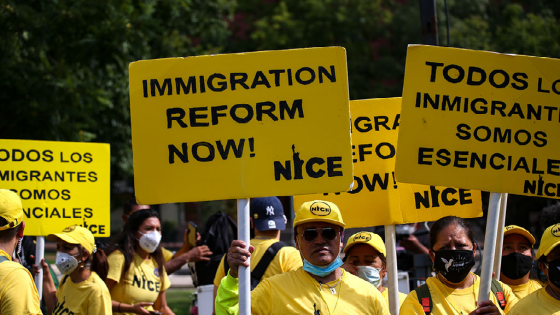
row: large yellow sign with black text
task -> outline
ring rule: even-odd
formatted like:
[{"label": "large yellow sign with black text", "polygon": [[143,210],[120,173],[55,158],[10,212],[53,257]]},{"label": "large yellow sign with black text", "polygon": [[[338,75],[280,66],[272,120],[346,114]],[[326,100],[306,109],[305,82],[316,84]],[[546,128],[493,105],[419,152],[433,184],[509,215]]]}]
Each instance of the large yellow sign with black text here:
[{"label": "large yellow sign with black text", "polygon": [[307,193],[343,191],[347,189],[352,181],[352,166],[346,54],[343,47],[328,47],[291,50],[150,60],[131,63],[129,69],[133,151],[136,197],[141,204],[217,200]]},{"label": "large yellow sign with black text", "polygon": [[388,98],[351,101],[352,127],[352,143],[354,170],[353,188],[349,192],[294,196],[294,208],[298,209],[301,204],[307,201],[319,199],[334,202],[341,211],[347,228],[351,228],[430,221],[434,221],[444,216],[453,215],[465,218],[482,217],[481,191],[400,183],[394,178],[395,156],[397,149],[397,139],[400,122],[401,98]]},{"label": "large yellow sign with black text", "polygon": [[0,188],[12,190],[20,196],[24,209],[25,235],[44,236],[53,233],[58,233],[70,225],[78,225],[88,228],[95,237],[108,237],[110,232],[110,144],[19,140],[0,140]]},{"label": "large yellow sign with black text", "polygon": [[431,184],[553,198],[560,198],[560,95],[560,60],[554,59],[493,53],[489,52],[426,46],[408,46],[403,95],[402,124],[399,136],[399,150],[397,154],[396,175],[399,181],[412,183]]}]

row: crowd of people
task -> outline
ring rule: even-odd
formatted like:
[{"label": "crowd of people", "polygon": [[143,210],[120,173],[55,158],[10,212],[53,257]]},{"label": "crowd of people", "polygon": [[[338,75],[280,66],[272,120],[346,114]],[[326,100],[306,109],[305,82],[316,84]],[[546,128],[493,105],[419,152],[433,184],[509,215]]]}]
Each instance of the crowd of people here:
[{"label": "crowd of people", "polygon": [[[277,197],[254,198],[250,204],[251,225],[254,235],[249,244],[235,239],[220,263],[214,279],[215,314],[237,314],[239,310],[238,275],[240,266],[249,267],[248,258],[251,257],[251,314],[390,314],[388,304],[389,288],[383,285],[383,279],[387,273],[387,250],[381,237],[374,232],[360,231],[350,236],[344,245],[345,222],[339,208],[332,202],[317,200],[304,203],[296,212],[293,224],[295,248],[279,240],[287,222],[282,204]],[[166,291],[171,285],[168,275],[188,262],[208,260],[213,252],[205,245],[193,247],[186,242],[175,254],[161,247],[161,221],[157,211],[131,201],[125,207],[124,226],[105,250],[100,249],[89,229],[78,226],[69,226],[59,233],[47,235],[47,239],[57,243],[56,266],[63,276],[57,286],[44,259],[33,265],[31,272],[18,262],[25,226],[22,202],[14,192],[0,188],[0,314],[42,314],[39,298],[32,276],[43,270],[43,297],[48,314],[173,314],[166,301]],[[560,314],[560,223],[553,221],[541,236],[539,249],[535,249],[536,239],[526,228],[513,225],[505,227],[499,280],[494,279],[489,299],[478,297],[481,278],[472,272],[477,254],[477,244],[469,224],[459,217],[447,216],[436,221],[429,230],[429,243],[425,247],[433,264],[433,276],[427,278],[424,284],[412,290],[409,294],[399,293],[400,314],[524,314]],[[536,273],[531,269],[536,261],[540,272]]]}]

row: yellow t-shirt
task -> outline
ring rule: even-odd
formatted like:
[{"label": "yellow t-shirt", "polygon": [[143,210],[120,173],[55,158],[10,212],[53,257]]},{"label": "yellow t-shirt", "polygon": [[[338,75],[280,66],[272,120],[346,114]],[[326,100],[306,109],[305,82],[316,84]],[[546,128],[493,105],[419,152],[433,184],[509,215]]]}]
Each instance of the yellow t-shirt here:
[{"label": "yellow t-shirt", "polygon": [[[287,272],[262,280],[258,286],[251,292],[252,315],[271,314],[312,314],[316,311],[320,311],[320,314],[362,314],[389,315],[389,310],[380,292],[371,284],[343,270],[343,276],[337,280],[321,285],[306,272],[301,267],[296,270]],[[334,287],[336,294],[332,293],[327,284]]]},{"label": "yellow t-shirt", "polygon": [[[402,305],[404,301],[407,297],[407,295],[403,293],[399,292],[398,294],[399,302],[399,307],[402,306]],[[388,293],[389,293],[387,288],[384,287],[385,290],[381,293],[387,304],[388,306],[389,304],[389,298]]]},{"label": "yellow t-shirt", "polygon": [[74,283],[69,277],[65,276],[64,283],[59,286],[56,294],[57,302],[52,315],[73,314],[79,314],[83,315],[87,314],[94,315],[108,315],[112,314],[112,307],[111,296],[105,283],[96,273],[92,271],[90,277],[86,280],[79,283]]},{"label": "yellow t-shirt", "polygon": [[37,290],[30,272],[20,264],[12,261],[10,255],[0,249],[0,255],[9,259],[11,261],[5,261],[0,263],[0,314],[13,314],[32,315],[41,314],[39,299]]},{"label": "yellow t-shirt", "polygon": [[527,283],[519,285],[508,285],[512,290],[515,295],[519,300],[540,289],[542,286],[539,282],[535,280],[530,279]]},{"label": "yellow t-shirt", "polygon": [[547,292],[545,288],[542,288],[530,294],[521,300],[512,309],[508,314],[509,315],[554,315],[560,315],[560,301],[554,298]]},{"label": "yellow t-shirt", "polygon": [[164,258],[164,262],[166,262],[170,261],[173,257],[173,252],[166,249],[162,247],[162,253]]},{"label": "yellow t-shirt", "polygon": [[[131,305],[142,302],[147,302],[154,303],[157,299],[160,292],[167,290],[170,286],[170,281],[165,270],[160,274],[157,267],[157,263],[154,258],[150,256],[150,259],[143,259],[135,253],[128,272],[124,271],[124,256],[119,250],[112,252],[108,257],[109,269],[107,278],[117,282],[110,291],[112,299],[118,302]],[[146,310],[154,310],[150,305]],[[123,279],[121,278],[123,271],[125,275]],[[130,313],[114,313],[117,314],[132,314]]]},{"label": "yellow t-shirt", "polygon": [[[287,271],[295,270],[302,266],[303,264],[299,251],[293,247],[289,246],[285,246],[279,251],[271,262],[263,275],[262,280]],[[270,246],[279,241],[276,239],[259,239],[255,238],[250,241],[250,243],[255,249],[251,256],[251,272],[254,269],[265,253]],[[224,261],[225,254],[217,270],[214,281],[214,286],[219,286],[221,279],[225,276]]]},{"label": "yellow t-shirt", "polygon": [[[431,277],[426,280],[431,294],[432,302],[433,306],[431,315],[444,315],[453,314],[457,315],[470,313],[476,309],[476,301],[478,301],[478,297],[480,281],[479,277],[471,273],[475,278],[475,282],[473,286],[465,289],[453,289],[444,285],[437,277]],[[414,289],[407,297],[399,310],[401,315],[416,314],[425,314],[421,305],[418,300],[417,292]],[[507,304],[505,310],[507,314],[511,308],[516,304],[518,300],[513,293],[510,287],[500,282],[502,286],[505,300]],[[490,293],[490,299],[494,304],[499,305],[494,293]],[[498,306],[500,314],[504,314],[500,307]]]}]

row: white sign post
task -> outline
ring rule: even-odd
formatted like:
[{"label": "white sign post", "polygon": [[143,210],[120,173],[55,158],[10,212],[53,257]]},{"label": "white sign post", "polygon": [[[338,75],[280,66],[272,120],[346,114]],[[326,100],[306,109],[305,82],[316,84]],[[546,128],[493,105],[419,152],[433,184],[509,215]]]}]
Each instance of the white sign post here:
[{"label": "white sign post", "polygon": [[387,264],[389,299],[389,308],[392,315],[399,315],[398,284],[397,259],[396,256],[396,244],[395,225],[385,225],[385,240],[387,252]]},{"label": "white sign post", "polygon": [[508,193],[502,193],[501,195],[500,212],[498,229],[497,233],[497,237],[495,255],[494,254],[495,259],[493,267],[494,278],[499,280],[500,276],[501,264],[501,260],[503,244],[504,234],[505,220],[506,214]]},{"label": "white sign post", "polygon": [[36,240],[36,244],[35,263],[39,268],[39,272],[37,276],[35,278],[35,284],[38,292],[39,298],[40,301],[42,297],[43,285],[43,270],[41,266],[41,261],[44,257],[45,240],[45,236],[37,236]]},{"label": "white sign post", "polygon": [[[250,274],[250,267],[245,267],[241,266],[238,271],[239,287],[239,314],[244,315],[251,315],[251,297]],[[238,239],[242,241],[247,245],[245,249],[248,250],[250,245],[250,199],[238,199],[237,207],[238,209]],[[250,256],[247,261],[250,263]]]},{"label": "white sign post", "polygon": [[488,300],[490,296],[492,275],[497,237],[497,233],[499,221],[501,198],[502,200],[502,194],[498,193],[491,193],[490,198],[486,230],[486,236],[484,244],[484,254],[482,264],[481,279],[479,293],[479,301]]}]

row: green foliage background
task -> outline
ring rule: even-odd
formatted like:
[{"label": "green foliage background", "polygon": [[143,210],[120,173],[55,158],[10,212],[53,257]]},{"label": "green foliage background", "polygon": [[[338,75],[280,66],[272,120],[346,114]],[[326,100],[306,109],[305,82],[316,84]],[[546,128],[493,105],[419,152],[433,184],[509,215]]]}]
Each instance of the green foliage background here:
[{"label": "green foliage background", "polygon": [[[0,7],[0,138],[103,142],[111,144],[112,164],[112,180],[129,179],[132,175],[132,161],[127,68],[135,60],[206,54],[338,45],[347,49],[351,99],[401,96],[407,44],[421,44],[419,2],[408,0],[167,0],[26,0],[10,1],[2,0]],[[558,22],[560,2],[541,0],[449,0],[450,46],[560,58],[560,26]],[[446,19],[443,0],[437,0],[440,45],[446,45]]]}]

